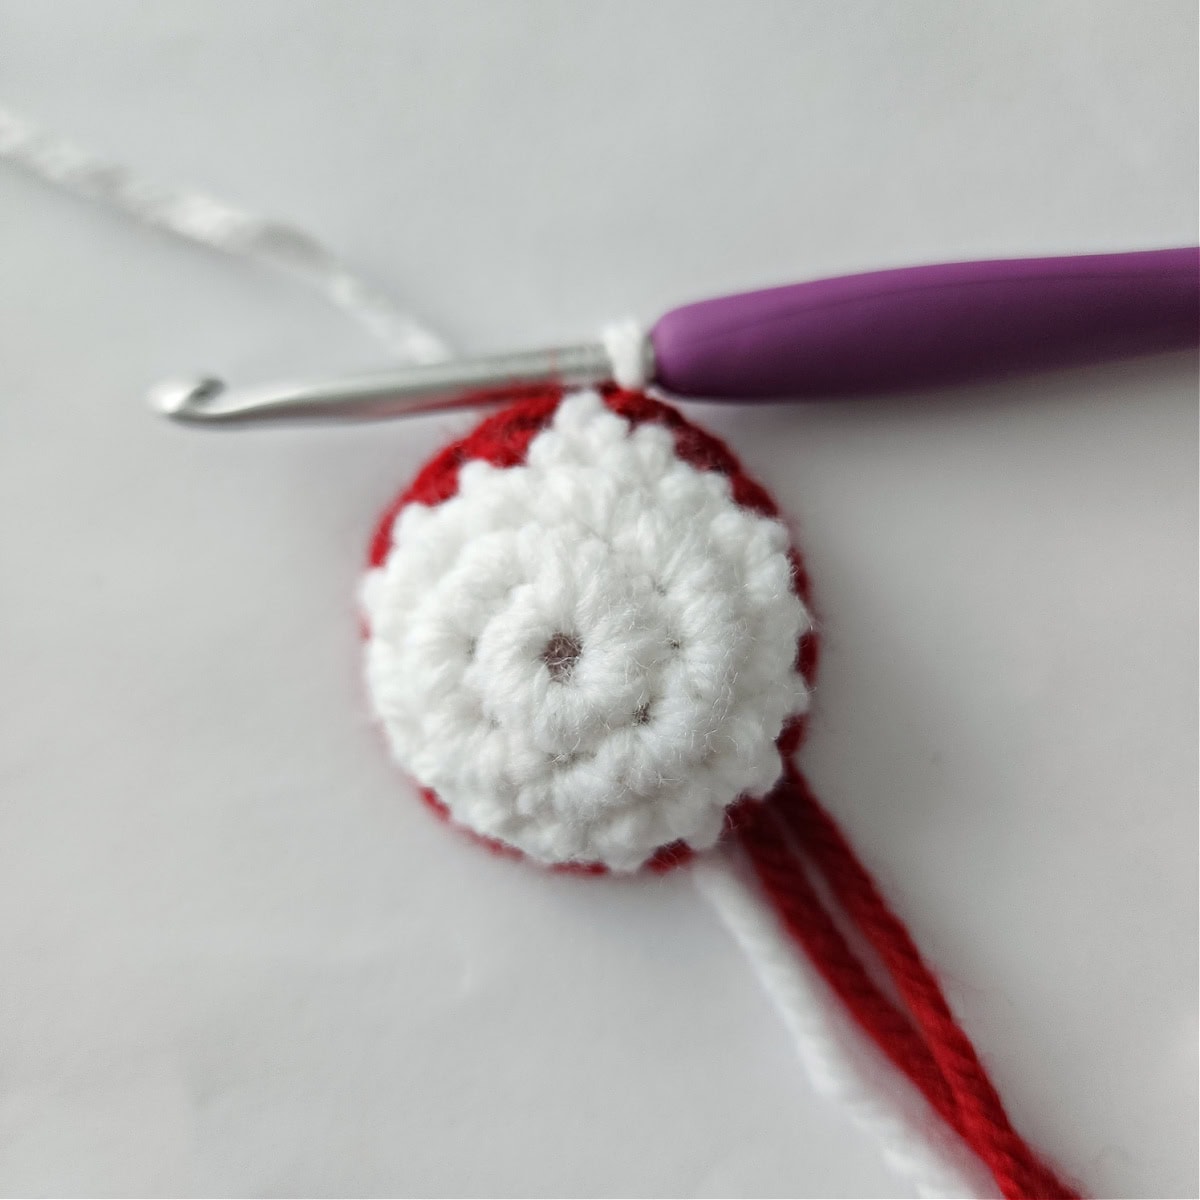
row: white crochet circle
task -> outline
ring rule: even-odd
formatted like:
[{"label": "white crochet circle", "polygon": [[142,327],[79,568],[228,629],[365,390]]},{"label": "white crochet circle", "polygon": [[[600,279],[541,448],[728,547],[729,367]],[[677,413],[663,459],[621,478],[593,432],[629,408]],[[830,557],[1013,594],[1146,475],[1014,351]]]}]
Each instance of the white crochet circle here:
[{"label": "white crochet circle", "polygon": [[550,426],[531,441],[524,465],[502,469],[477,460],[461,467],[458,494],[437,506],[407,505],[395,522],[385,564],[367,574],[362,594],[368,626],[366,673],[370,696],[396,759],[421,785],[434,790],[455,821],[544,863],[599,862],[614,870],[635,870],[661,846],[679,840],[701,850],[717,841],[727,806],[742,796],[764,796],[782,772],[776,739],[786,718],[807,708],[808,691],[794,667],[797,641],[811,620],[792,588],[786,528],[735,504],[725,475],[696,469],[678,458],[670,431],[654,423],[633,427],[588,390],[563,399]]}]

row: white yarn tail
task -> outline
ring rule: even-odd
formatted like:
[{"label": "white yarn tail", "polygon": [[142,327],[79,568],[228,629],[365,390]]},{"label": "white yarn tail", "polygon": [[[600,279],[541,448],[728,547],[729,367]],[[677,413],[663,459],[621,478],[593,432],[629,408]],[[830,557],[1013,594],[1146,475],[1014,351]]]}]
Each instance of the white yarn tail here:
[{"label": "white yarn tail", "polygon": [[875,1142],[889,1168],[910,1181],[920,1197],[995,1197],[999,1194],[987,1173],[940,1123],[920,1094],[861,1033],[830,990],[786,934],[735,847],[724,847],[700,857],[691,869],[698,888],[738,942],[781,1015],[816,1091],[840,1104],[854,1124]]},{"label": "white yarn tail", "polygon": [[416,364],[443,361],[449,354],[442,340],[409,314],[405,313],[383,292],[347,266],[311,236],[296,227],[256,217],[201,192],[164,186],[148,181],[121,164],[97,156],[70,141],[50,135],[19,115],[0,106],[0,160],[7,160],[52,185],[121,212],[146,225],[163,229],[186,241],[285,272],[315,288],[403,360]]}]

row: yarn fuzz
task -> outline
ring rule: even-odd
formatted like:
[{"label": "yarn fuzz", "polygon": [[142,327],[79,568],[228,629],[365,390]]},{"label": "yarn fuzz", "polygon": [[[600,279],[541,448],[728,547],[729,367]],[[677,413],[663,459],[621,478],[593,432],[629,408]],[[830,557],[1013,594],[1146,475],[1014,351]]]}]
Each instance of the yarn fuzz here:
[{"label": "yarn fuzz", "polygon": [[668,846],[707,849],[719,838],[734,801],[766,796],[781,776],[780,731],[808,707],[808,687],[797,665],[797,645],[812,623],[794,584],[788,532],[779,520],[737,502],[728,473],[684,461],[672,430],[660,420],[623,417],[621,396],[588,390],[568,395],[550,409],[516,464],[476,456],[458,465],[455,493],[434,504],[414,498],[389,515],[385,554],[364,579],[367,679],[372,701],[395,758],[463,827],[547,864],[601,864],[610,870],[634,870]]}]

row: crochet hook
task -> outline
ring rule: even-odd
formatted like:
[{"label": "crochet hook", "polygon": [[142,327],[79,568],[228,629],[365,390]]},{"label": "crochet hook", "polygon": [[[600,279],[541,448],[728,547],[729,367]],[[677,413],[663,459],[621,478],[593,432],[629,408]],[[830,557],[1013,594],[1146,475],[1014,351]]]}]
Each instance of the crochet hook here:
[{"label": "crochet hook", "polygon": [[297,419],[378,419],[500,400],[513,389],[539,385],[579,386],[607,382],[656,387],[676,396],[712,400],[816,399],[929,390],[1191,348],[1200,344],[1200,247],[1124,253],[955,263],[885,270],[796,284],[694,303],[668,312],[645,337],[617,334],[594,343],[396,369],[385,374],[319,382],[232,389],[215,378],[162,384],[150,394],[154,407],[176,420],[206,425]]}]

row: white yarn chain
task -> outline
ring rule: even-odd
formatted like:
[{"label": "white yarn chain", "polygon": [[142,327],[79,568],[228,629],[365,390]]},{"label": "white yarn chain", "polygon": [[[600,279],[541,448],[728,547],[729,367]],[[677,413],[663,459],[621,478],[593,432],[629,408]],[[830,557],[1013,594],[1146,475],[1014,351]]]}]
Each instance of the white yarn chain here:
[{"label": "white yarn chain", "polygon": [[403,361],[419,364],[442,361],[450,355],[444,342],[415,318],[401,309],[387,294],[345,264],[310,235],[294,226],[258,217],[198,191],[152,183],[120,163],[100,157],[69,140],[52,135],[12,111],[0,105],[0,158],[59,188],[121,212],[146,225],[165,230],[182,239],[248,261],[274,268],[308,284],[359,323]]}]

